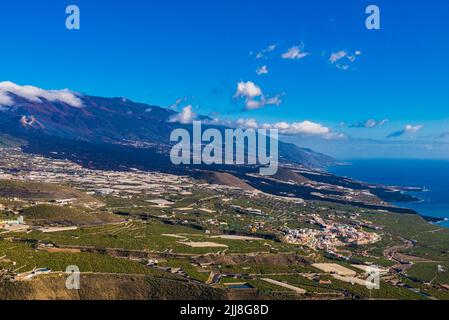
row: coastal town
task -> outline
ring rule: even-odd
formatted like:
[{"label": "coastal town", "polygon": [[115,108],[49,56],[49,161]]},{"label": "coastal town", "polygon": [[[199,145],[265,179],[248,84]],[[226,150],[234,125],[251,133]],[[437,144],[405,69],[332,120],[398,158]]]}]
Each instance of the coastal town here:
[{"label": "coastal town", "polygon": [[296,230],[298,229],[289,229],[285,230],[285,234],[284,241],[288,243],[305,245],[313,249],[323,250],[340,258],[349,259],[350,257],[346,257],[338,252],[338,248],[353,244],[358,245],[367,245],[375,243],[381,240],[381,236],[373,232],[365,232],[362,228],[333,222],[327,222],[319,216],[313,215],[308,223],[319,227],[321,229],[311,229],[307,228]]}]

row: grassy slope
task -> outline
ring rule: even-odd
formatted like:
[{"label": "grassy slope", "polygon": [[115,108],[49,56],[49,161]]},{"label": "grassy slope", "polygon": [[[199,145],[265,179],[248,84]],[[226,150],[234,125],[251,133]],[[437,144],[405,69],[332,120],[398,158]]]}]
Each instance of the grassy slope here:
[{"label": "grassy slope", "polygon": [[9,282],[0,284],[0,300],[17,299],[26,299],[51,300],[55,299],[70,300],[144,300],[213,300],[226,298],[226,293],[224,290],[216,289],[203,285],[168,279],[163,279],[151,276],[87,275],[81,275],[80,290],[70,291],[65,288],[65,276],[51,276],[41,277],[29,282]]},{"label": "grassy slope", "polygon": [[10,180],[0,180],[0,198],[20,198],[24,200],[35,201],[49,201],[59,199],[77,199],[76,204],[83,205],[90,202],[97,202],[99,201],[83,192],[74,189],[68,186],[44,183],[39,183],[26,181]]},{"label": "grassy slope", "polygon": [[69,226],[74,225],[88,225],[104,223],[119,222],[120,218],[112,214],[101,212],[90,213],[78,208],[65,207],[49,205],[38,205],[24,209],[22,213],[27,223],[31,223],[34,225],[65,225]]}]

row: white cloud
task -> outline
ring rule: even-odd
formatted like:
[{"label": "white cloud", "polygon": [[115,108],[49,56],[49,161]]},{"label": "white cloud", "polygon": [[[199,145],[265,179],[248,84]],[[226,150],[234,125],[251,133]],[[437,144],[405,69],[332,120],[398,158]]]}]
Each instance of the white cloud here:
[{"label": "white cloud", "polygon": [[237,84],[237,89],[234,98],[245,98],[245,106],[246,110],[254,110],[262,108],[268,105],[274,105],[278,106],[282,103],[282,99],[283,94],[278,94],[272,97],[264,95],[263,90],[252,81],[244,82],[242,81]]},{"label": "white cloud", "polygon": [[245,128],[256,129],[260,127],[255,119],[238,119],[237,122],[236,122],[239,127]]},{"label": "white cloud", "polygon": [[419,131],[423,128],[423,125],[415,125],[417,126],[410,125],[406,125],[405,130],[408,133],[415,133]]},{"label": "white cloud", "polygon": [[286,52],[282,54],[282,58],[285,59],[298,60],[306,57],[311,54],[309,53],[303,52],[303,46],[296,46],[292,47]]},{"label": "white cloud", "polygon": [[[13,100],[12,99],[8,94],[0,93],[0,106],[9,106],[13,104]],[[8,110],[8,108],[6,108],[2,107],[2,110]]]},{"label": "white cloud", "polygon": [[367,121],[361,122],[356,123],[351,126],[353,128],[374,128],[387,124],[389,121],[389,119],[378,120],[372,119],[368,119]]},{"label": "white cloud", "polygon": [[260,124],[254,119],[239,119],[236,123],[239,127],[243,128],[260,129],[278,129],[280,134],[287,135],[315,136],[321,137],[327,139],[336,139],[343,138],[344,135],[334,132],[329,128],[318,123],[308,121],[288,123],[289,122],[267,123]]},{"label": "white cloud", "polygon": [[31,86],[21,86],[11,82],[7,81],[3,82],[0,82],[0,106],[12,106],[14,103],[13,99],[10,94],[12,94],[35,103],[43,103],[42,99],[52,102],[60,102],[77,108],[82,107],[82,102],[79,98],[79,94],[73,92],[67,89],[61,90],[45,90],[37,87]]},{"label": "white cloud", "polygon": [[311,135],[328,136],[331,132],[330,128],[323,126],[320,124],[309,121],[304,121],[302,122],[295,122],[293,123],[281,122],[273,124],[264,124],[263,127],[266,128],[274,128],[279,130],[283,134],[288,134]]},{"label": "white cloud", "polygon": [[405,128],[399,131],[394,132],[387,136],[387,138],[395,138],[400,137],[405,135],[410,134],[416,133],[422,130],[425,127],[422,125],[411,125],[409,124],[405,126]]},{"label": "white cloud", "polygon": [[329,63],[333,64],[337,68],[341,70],[345,70],[345,71],[350,69],[350,64],[355,62],[356,61],[358,56],[359,56],[363,53],[362,52],[358,50],[356,51],[352,54],[347,51],[343,50],[341,50],[331,54],[329,59]]},{"label": "white cloud", "polygon": [[251,81],[246,82],[240,81],[237,86],[237,90],[234,97],[238,97],[253,98],[261,96],[263,95],[261,88]]},{"label": "white cloud", "polygon": [[187,124],[191,123],[195,120],[196,116],[196,115],[193,111],[193,107],[190,105],[189,105],[184,108],[183,108],[181,112],[171,117],[169,121],[173,123],[178,122],[176,123]]},{"label": "white cloud", "polygon": [[329,62],[333,64],[347,56],[348,53],[345,51],[337,51],[339,52],[332,53],[329,59]]},{"label": "white cloud", "polygon": [[259,75],[264,75],[269,73],[268,69],[269,68],[265,65],[262,66],[257,68],[256,73]]}]

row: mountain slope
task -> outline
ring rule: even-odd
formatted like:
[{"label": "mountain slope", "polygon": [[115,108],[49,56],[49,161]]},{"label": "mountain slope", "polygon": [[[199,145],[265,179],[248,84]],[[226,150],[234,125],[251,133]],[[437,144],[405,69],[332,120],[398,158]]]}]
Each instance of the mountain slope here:
[{"label": "mountain slope", "polygon": [[244,189],[242,190],[253,191],[256,190],[248,184],[243,180],[236,177],[231,174],[225,172],[207,171],[201,171],[194,175],[194,178],[201,180],[205,180],[208,184],[224,185]]},{"label": "mountain slope", "polygon": [[[154,150],[160,154],[167,155],[172,144],[169,140],[171,132],[177,128],[184,128],[191,131],[191,125],[177,123],[170,121],[177,113],[167,109],[140,103],[136,103],[124,98],[108,98],[80,95],[67,90],[57,91],[46,91],[33,87],[21,87],[11,83],[0,83],[0,119],[1,133],[8,134],[14,137],[24,139],[32,143],[46,141],[53,143],[55,138],[65,141],[70,145],[70,140],[100,144],[110,144],[150,149]],[[282,162],[301,164],[310,167],[324,167],[333,163],[333,159],[308,149],[303,149],[291,144],[280,142],[279,147],[280,158]],[[227,127],[221,126],[203,125],[204,129],[213,127],[222,131]]]},{"label": "mountain slope", "polygon": [[278,171],[273,177],[275,179],[286,182],[293,182],[301,184],[302,183],[307,183],[311,181],[307,178],[292,170],[282,167],[281,166]]}]

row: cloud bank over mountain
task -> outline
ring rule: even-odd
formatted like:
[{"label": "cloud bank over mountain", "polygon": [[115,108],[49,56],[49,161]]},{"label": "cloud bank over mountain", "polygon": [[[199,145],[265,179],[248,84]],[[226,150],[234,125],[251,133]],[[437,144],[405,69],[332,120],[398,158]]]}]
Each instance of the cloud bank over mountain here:
[{"label": "cloud bank over mountain", "polygon": [[73,107],[78,108],[82,107],[82,101],[78,98],[79,94],[73,92],[67,89],[61,90],[45,90],[37,87],[31,86],[21,86],[9,81],[5,81],[0,83],[0,106],[11,106],[14,104],[14,100],[12,99],[11,94],[15,95],[21,98],[28,100],[32,102],[41,103],[43,98],[44,99],[51,102],[59,102],[64,103]]}]

